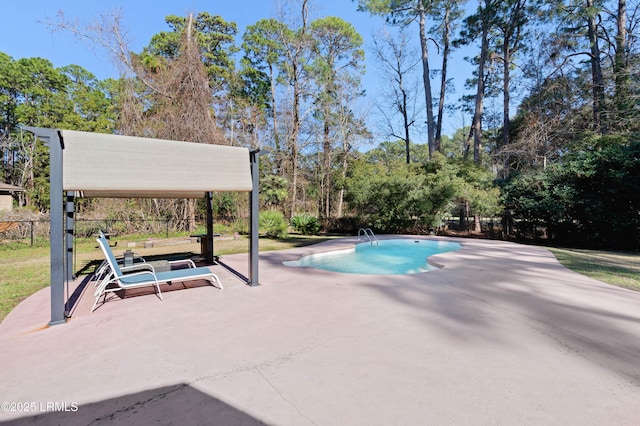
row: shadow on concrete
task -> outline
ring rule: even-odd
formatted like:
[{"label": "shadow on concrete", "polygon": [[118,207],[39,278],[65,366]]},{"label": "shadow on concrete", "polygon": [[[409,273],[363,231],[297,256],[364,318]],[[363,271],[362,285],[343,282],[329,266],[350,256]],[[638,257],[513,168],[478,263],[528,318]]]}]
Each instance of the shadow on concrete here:
[{"label": "shadow on concrete", "polygon": [[[96,303],[95,311],[110,303],[114,303],[121,300],[144,296],[157,297],[155,287],[151,286],[143,287],[127,289],[123,289],[113,292],[108,293],[102,296],[97,304]],[[203,279],[198,280],[179,281],[160,284],[160,290],[163,295],[171,292],[202,287],[215,287],[209,280]]]},{"label": "shadow on concrete", "polygon": [[205,424],[218,425],[264,425],[265,423],[238,409],[187,384],[179,384],[126,395],[89,404],[78,404],[72,401],[56,401],[32,403],[35,415],[0,421],[0,425],[93,425],[116,424],[143,425],[150,424],[177,425],[201,425]]},{"label": "shadow on concrete", "polygon": [[[147,255],[144,256],[145,261],[150,262],[164,260],[171,261],[176,260],[199,258],[193,261],[199,266],[208,266],[209,264],[204,262],[200,257],[199,253],[191,252],[180,252],[176,253]],[[76,271],[75,275],[78,276],[89,275],[93,274],[98,267],[102,264],[104,257],[100,257],[97,259],[84,261],[81,265],[80,269]]]},{"label": "shadow on concrete", "polygon": [[[532,332],[546,337],[562,350],[577,355],[625,378],[636,385],[640,385],[640,315],[634,307],[640,300],[639,293],[595,281],[568,270],[545,249],[508,243],[488,243],[475,241],[472,250],[462,250],[436,257],[436,262],[447,265],[441,269],[415,275],[353,276],[337,274],[329,275],[322,271],[311,268],[292,268],[291,273],[301,273],[301,283],[325,275],[325,282],[337,283],[345,288],[352,286],[367,288],[404,307],[430,327],[436,324],[439,331],[453,338],[505,346],[512,343],[509,338],[494,331],[501,319],[520,323]],[[283,268],[282,260],[296,260],[307,253],[298,252],[261,254],[261,261],[275,268]]]},{"label": "shadow on concrete", "polygon": [[497,335],[492,332],[496,315],[520,323],[535,333],[545,336],[565,351],[579,356],[640,386],[640,335],[638,326],[640,315],[633,310],[634,300],[640,301],[639,294],[592,280],[574,273],[553,260],[541,249],[537,252],[525,252],[520,256],[508,257],[519,249],[514,245],[505,253],[487,247],[476,255],[470,255],[463,252],[453,254],[445,269],[427,273],[420,277],[404,277],[401,285],[379,285],[367,284],[368,287],[403,305],[411,307],[419,315],[432,318],[434,314],[443,320],[439,325],[451,336],[457,336],[461,339],[480,339],[504,345],[509,344],[505,339],[497,341]]},{"label": "shadow on concrete", "polygon": [[[93,293],[94,289],[94,273],[102,263],[102,260],[94,260],[86,262],[76,275],[80,276],[84,276],[81,282],[76,286],[65,305],[65,310],[71,317],[76,310],[82,297],[86,292]],[[153,263],[159,261],[172,261],[189,259],[193,260],[196,266],[201,267],[213,266],[193,252],[181,252],[176,253],[152,255],[144,256],[145,262]],[[156,294],[155,288],[151,287],[133,288],[116,292],[109,293],[101,298],[100,302],[96,306],[96,310],[104,305],[108,302],[128,298],[152,295]],[[208,280],[190,280],[185,282],[179,281],[172,283],[165,283],[160,285],[162,293],[212,285]],[[89,295],[90,299],[95,296]]]}]

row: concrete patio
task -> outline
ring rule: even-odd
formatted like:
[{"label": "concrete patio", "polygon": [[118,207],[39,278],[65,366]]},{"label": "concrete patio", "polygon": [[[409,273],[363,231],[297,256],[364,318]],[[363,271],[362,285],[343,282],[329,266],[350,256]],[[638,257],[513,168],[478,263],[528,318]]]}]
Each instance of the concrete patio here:
[{"label": "concrete patio", "polygon": [[[260,287],[249,287],[219,266],[212,267],[224,282],[224,291],[206,285],[164,293],[164,302],[151,294],[112,299],[90,314],[91,290],[84,293],[68,324],[49,327],[49,293],[47,288],[24,301],[0,325],[0,399],[3,403],[0,424],[30,424],[321,425],[636,425],[640,424],[640,293],[610,286],[567,270],[542,248],[497,241],[461,240],[464,249],[431,258],[445,268],[422,274],[398,276],[349,275],[281,265],[306,254],[351,246],[355,237],[300,248],[260,254]],[[247,255],[224,256],[224,261],[242,271],[247,269]]]}]

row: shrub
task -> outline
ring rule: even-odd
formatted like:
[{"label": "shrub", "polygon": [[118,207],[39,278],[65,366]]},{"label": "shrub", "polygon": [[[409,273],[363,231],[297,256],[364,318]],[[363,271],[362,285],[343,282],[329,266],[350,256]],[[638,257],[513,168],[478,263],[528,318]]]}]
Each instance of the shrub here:
[{"label": "shrub", "polygon": [[249,225],[248,220],[241,218],[237,218],[231,225],[231,230],[232,232],[236,232],[243,235],[248,235],[249,233]]},{"label": "shrub", "polygon": [[303,213],[295,215],[291,218],[290,224],[295,230],[303,235],[318,235],[320,228],[320,223],[318,219],[314,216],[307,213]]},{"label": "shrub", "polygon": [[288,236],[287,231],[288,226],[282,213],[275,211],[268,210],[260,213],[259,216],[259,227],[261,232],[264,232],[267,237],[274,238],[285,238]]}]

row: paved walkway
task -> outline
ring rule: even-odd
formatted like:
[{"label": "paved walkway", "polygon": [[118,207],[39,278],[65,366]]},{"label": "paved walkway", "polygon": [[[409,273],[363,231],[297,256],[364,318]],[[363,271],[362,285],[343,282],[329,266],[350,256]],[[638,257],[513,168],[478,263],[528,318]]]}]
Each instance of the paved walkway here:
[{"label": "paved walkway", "polygon": [[[49,313],[47,289],[28,298],[0,324],[0,401],[14,402],[1,408],[36,410],[31,412],[0,412],[0,423],[78,425],[83,424],[352,425],[640,425],[640,294],[594,281],[561,267],[545,249],[497,241],[465,240],[461,251],[435,256],[445,268],[423,274],[402,276],[372,276],[341,274],[304,268],[284,268],[281,261],[297,259],[304,254],[353,245],[354,238],[295,249],[261,254],[260,268],[261,286],[250,288],[216,265],[226,289],[205,286],[166,292],[162,302],[150,294],[138,297],[114,298],[89,315],[92,298],[85,294],[69,323],[47,328]],[[224,261],[246,272],[247,255],[224,257]]]}]

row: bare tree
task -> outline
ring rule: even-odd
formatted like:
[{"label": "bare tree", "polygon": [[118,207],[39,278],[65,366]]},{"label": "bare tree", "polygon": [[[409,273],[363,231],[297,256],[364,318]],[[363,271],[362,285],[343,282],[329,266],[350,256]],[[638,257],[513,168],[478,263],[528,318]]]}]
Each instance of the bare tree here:
[{"label": "bare tree", "polygon": [[422,72],[427,120],[427,131],[429,152],[430,158],[435,151],[436,146],[435,141],[435,123],[433,111],[433,105],[429,59],[428,40],[426,28],[427,17],[433,6],[433,2],[429,0],[353,0],[357,1],[359,10],[365,11],[382,16],[386,16],[389,22],[397,23],[404,27],[417,20],[418,24],[421,51]]},{"label": "bare tree", "polygon": [[200,58],[200,52],[195,39],[196,35],[194,28],[193,16],[189,14],[185,30],[181,37],[180,55],[171,61],[167,61],[160,69],[150,71],[138,66],[138,72],[153,82],[160,89],[154,97],[154,108],[152,112],[146,115],[146,124],[157,130],[157,136],[165,139],[180,140],[205,143],[227,144],[220,129],[216,125],[211,113],[211,91],[209,87],[209,81],[205,67]]},{"label": "bare tree", "polygon": [[378,108],[385,118],[386,124],[386,133],[390,136],[403,140],[405,144],[406,161],[408,165],[411,160],[410,152],[411,128],[415,125],[418,115],[424,107],[419,105],[419,86],[415,80],[413,73],[420,63],[417,51],[410,46],[410,41],[405,29],[401,28],[396,38],[386,28],[382,28],[374,38],[373,52],[380,65],[381,73],[384,81],[389,81],[394,84],[383,86],[384,97],[389,101],[392,110],[401,116],[402,132],[397,132],[395,118],[385,113],[389,106],[385,103],[378,104]]},{"label": "bare tree", "polygon": [[[63,31],[68,32],[78,39],[87,43],[93,48],[100,48],[110,56],[113,62],[117,67],[122,77],[131,76],[136,74],[136,68],[131,54],[130,41],[127,30],[122,26],[122,15],[121,8],[100,15],[93,21],[82,24],[68,20],[62,10],[58,12],[56,21],[48,20],[44,22],[52,31]],[[141,82],[151,90],[162,93],[159,88],[155,87],[151,81],[139,76]]]},{"label": "bare tree", "polygon": [[[48,24],[55,29],[71,31],[74,35],[103,47],[113,57],[121,72],[120,105],[119,127],[122,134],[206,143],[226,144],[222,131],[216,125],[211,113],[212,95],[207,72],[201,59],[201,53],[196,42],[193,16],[189,15],[180,43],[179,53],[175,58],[155,57],[152,63],[141,60],[141,56],[130,53],[126,33],[121,27],[121,16],[118,12],[101,16],[96,22],[81,27],[66,20],[63,14],[59,14],[57,22]],[[195,207],[193,199],[175,204],[182,212],[175,212],[187,222],[187,230],[191,231],[195,230]],[[150,103],[154,108],[146,108]]]},{"label": "bare tree", "polygon": [[[156,72],[153,80],[163,92],[171,95],[156,97],[155,108],[145,121],[145,128],[150,125],[156,130],[156,136],[164,139],[179,140],[206,143],[226,144],[222,131],[217,127],[210,112],[211,100],[211,94],[207,72],[200,58],[200,52],[196,42],[193,21],[193,15],[189,15],[185,31],[182,35],[180,53],[178,57]],[[189,232],[195,231],[195,205],[194,200],[185,200],[183,214]]]}]

